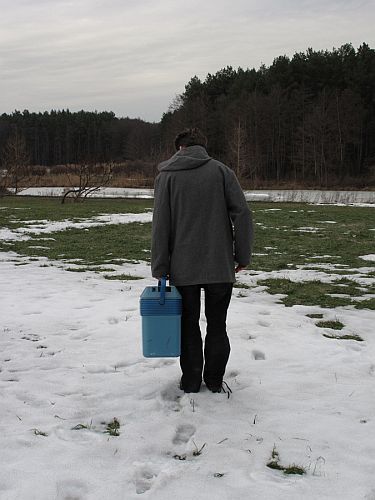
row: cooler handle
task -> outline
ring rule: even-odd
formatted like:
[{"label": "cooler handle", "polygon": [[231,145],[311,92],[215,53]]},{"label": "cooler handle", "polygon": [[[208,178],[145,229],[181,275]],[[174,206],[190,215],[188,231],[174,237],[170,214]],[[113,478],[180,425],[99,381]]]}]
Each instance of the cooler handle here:
[{"label": "cooler handle", "polygon": [[158,283],[158,287],[160,290],[160,296],[159,303],[160,305],[164,305],[165,303],[166,285],[167,278],[166,277],[162,277],[159,281]]}]

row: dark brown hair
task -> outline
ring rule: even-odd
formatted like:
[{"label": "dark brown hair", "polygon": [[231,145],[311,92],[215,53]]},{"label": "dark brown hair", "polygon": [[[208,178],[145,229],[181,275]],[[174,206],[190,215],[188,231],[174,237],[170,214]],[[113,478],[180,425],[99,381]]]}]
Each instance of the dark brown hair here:
[{"label": "dark brown hair", "polygon": [[189,128],[185,129],[176,136],[174,144],[177,151],[179,150],[180,146],[186,147],[190,146],[199,145],[207,149],[207,139],[206,137],[199,128],[195,127],[196,128]]}]

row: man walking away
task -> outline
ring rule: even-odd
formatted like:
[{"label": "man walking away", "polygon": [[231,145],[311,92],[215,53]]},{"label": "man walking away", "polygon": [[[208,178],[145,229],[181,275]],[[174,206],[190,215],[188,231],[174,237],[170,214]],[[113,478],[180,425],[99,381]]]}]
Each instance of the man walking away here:
[{"label": "man walking away", "polygon": [[[243,270],[250,262],[252,235],[251,215],[241,188],[233,171],[222,163],[210,157],[206,151],[207,139],[198,128],[191,128],[179,133],[175,140],[176,153],[157,167],[160,172],[155,181],[151,263],[153,277],[169,276],[171,284],[177,287],[182,297],[181,340],[181,355],[180,360],[182,375],[180,387],[185,392],[199,392],[203,378],[207,388],[213,392],[220,392],[230,351],[230,345],[226,330],[226,318],[236,272]],[[204,289],[207,327],[203,354],[202,341],[199,323],[201,299],[201,289]]]}]

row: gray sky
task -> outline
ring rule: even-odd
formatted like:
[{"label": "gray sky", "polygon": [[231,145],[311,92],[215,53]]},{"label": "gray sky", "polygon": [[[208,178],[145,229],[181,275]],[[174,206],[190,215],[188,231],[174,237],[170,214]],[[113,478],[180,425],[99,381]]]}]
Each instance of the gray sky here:
[{"label": "gray sky", "polygon": [[26,109],[33,111],[68,108],[72,111],[81,110],[112,110],[119,116],[141,117],[146,120],[158,121],[176,95],[183,92],[185,84],[195,75],[201,78],[226,66],[258,68],[261,63],[271,64],[275,57],[308,49],[332,49],[350,41],[356,49],[363,42],[375,47],[375,0],[314,0],[193,0],[187,1],[159,0],[0,0],[0,113]]}]

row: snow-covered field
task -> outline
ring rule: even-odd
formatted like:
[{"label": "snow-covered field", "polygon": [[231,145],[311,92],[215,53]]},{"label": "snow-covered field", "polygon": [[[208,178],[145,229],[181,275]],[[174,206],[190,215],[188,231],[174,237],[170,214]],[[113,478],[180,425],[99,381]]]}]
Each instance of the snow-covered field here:
[{"label": "snow-covered field", "polygon": [[[278,296],[268,294],[263,287],[235,290],[229,311],[228,328],[232,349],[226,379],[233,392],[229,399],[223,394],[212,394],[203,387],[199,394],[183,394],[178,387],[180,374],[178,359],[144,359],[141,350],[141,319],[139,315],[139,297],[144,287],[153,283],[148,266],[144,263],[119,265],[115,272],[144,277],[136,281],[109,281],[96,272],[70,273],[45,259],[33,260],[3,251],[0,255],[0,454],[0,500],[125,500],[139,498],[157,500],[182,499],[216,500],[321,499],[375,500],[375,363],[374,310],[356,310],[351,306],[331,310],[304,306],[287,307],[277,302]],[[340,334],[358,333],[365,341],[327,339],[307,313],[323,313],[325,320],[339,320],[346,325]],[[305,476],[287,475],[267,467],[274,449],[279,453],[281,466],[295,464],[306,469]],[[307,280],[319,275],[319,271],[298,270],[289,272],[298,280]],[[109,436],[105,428],[115,417],[120,423],[119,436]],[[250,284],[263,277],[245,271],[240,281]],[[288,270],[263,275],[284,278]]]}]

